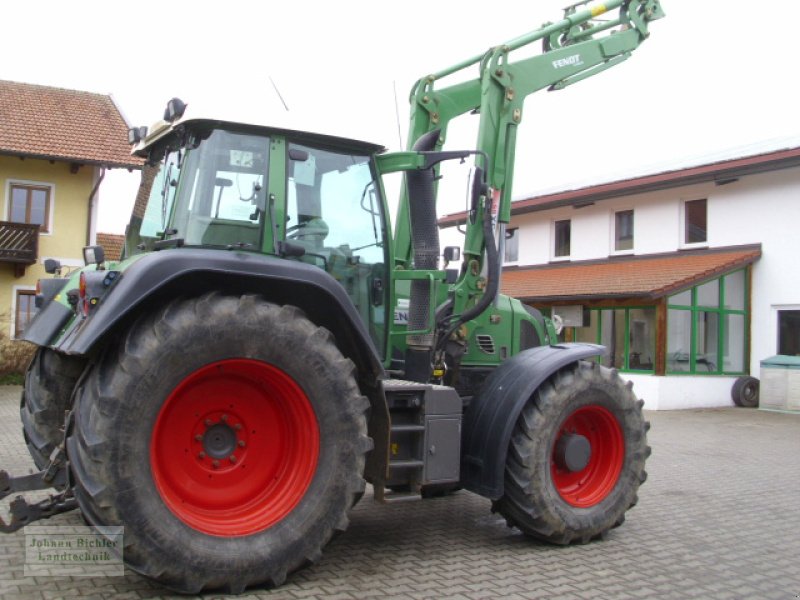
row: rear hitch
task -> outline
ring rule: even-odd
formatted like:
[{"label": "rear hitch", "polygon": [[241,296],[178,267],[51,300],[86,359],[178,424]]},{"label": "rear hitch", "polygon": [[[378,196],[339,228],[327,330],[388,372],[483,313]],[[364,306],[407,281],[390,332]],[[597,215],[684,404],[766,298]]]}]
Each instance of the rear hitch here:
[{"label": "rear hitch", "polygon": [[39,490],[55,488],[63,492],[32,504],[28,503],[22,496],[17,496],[10,504],[11,520],[7,523],[0,517],[0,533],[11,533],[34,521],[51,517],[56,514],[72,510],[77,507],[77,503],[68,486],[68,471],[64,451],[60,448],[56,448],[51,456],[50,461],[46,468],[39,472],[17,477],[11,477],[5,470],[0,470],[0,500],[16,492]]}]

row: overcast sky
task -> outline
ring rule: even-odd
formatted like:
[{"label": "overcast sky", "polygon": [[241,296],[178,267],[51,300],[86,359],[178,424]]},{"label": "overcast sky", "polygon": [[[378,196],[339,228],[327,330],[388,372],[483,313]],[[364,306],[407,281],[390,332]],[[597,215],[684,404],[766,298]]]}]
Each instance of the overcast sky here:
[{"label": "overcast sky", "polygon": [[[559,18],[566,0],[472,2],[468,1],[408,0],[401,3],[366,1],[249,2],[232,0],[220,3],[136,1],[16,2],[4,6],[2,79],[112,94],[131,124],[148,125],[160,117],[167,99],[177,95],[190,104],[190,114],[281,125],[366,139],[399,150],[394,91],[396,85],[403,139],[407,128],[408,92],[415,80]],[[663,0],[666,18],[651,24],[651,36],[626,63],[561,92],[535,94],[528,99],[519,133],[514,198],[586,181],[595,181],[719,150],[800,132],[800,87],[796,74],[796,28],[800,20],[800,1],[766,0],[758,3],[735,0]],[[101,190],[100,231],[123,232],[135,191],[129,174],[112,170]],[[458,132],[458,139],[473,141],[472,121]],[[270,83],[272,77],[290,109],[287,114]],[[439,207],[441,213],[458,211],[460,201]]]}]

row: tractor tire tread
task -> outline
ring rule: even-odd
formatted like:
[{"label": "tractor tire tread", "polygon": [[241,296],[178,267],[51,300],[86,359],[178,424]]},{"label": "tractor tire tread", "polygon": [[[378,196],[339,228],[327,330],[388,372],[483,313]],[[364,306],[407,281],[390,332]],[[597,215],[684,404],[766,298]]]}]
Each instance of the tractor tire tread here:
[{"label": "tractor tire tread", "polygon": [[71,405],[72,392],[85,366],[85,361],[81,358],[61,354],[43,346],[37,350],[26,372],[25,381],[20,401],[20,415],[23,426],[23,433],[27,446],[37,468],[42,469],[46,467],[54,448],[63,442],[65,416]]},{"label": "tractor tire tread", "polygon": [[[606,532],[624,521],[626,511],[636,504],[638,487],[646,478],[644,464],[651,451],[646,441],[646,428],[641,409],[641,405],[615,369],[609,369],[593,363],[579,362],[558,371],[539,387],[523,409],[513,431],[505,469],[504,495],[493,504],[493,509],[500,513],[510,525],[515,526],[531,537],[555,544],[587,543],[594,539],[602,538]],[[598,505],[576,510],[561,499],[549,477],[549,447],[562,416],[563,406],[584,392],[598,390],[612,398],[625,439],[625,458],[619,479],[614,489]]]},{"label": "tractor tire tread", "polygon": [[[126,525],[124,556],[126,564],[135,571],[181,593],[195,594],[205,590],[225,590],[236,594],[251,586],[281,585],[289,573],[322,557],[322,549],[336,531],[344,531],[349,523],[347,512],[366,487],[363,475],[366,454],[373,446],[367,434],[366,412],[370,404],[361,393],[353,375],[356,365],[341,355],[330,332],[308,320],[299,308],[272,304],[254,295],[228,296],[215,292],[195,298],[178,299],[135,322],[114,348],[110,348],[93,367],[76,394],[75,423],[66,442],[75,480],[75,496],[85,517],[94,525]],[[209,542],[198,544],[204,548],[181,547],[174,542],[203,536],[176,518],[168,522],[144,525],[139,529],[127,526],[127,519],[142,508],[130,508],[138,494],[119,483],[129,481],[135,468],[120,455],[120,425],[131,419],[131,409],[119,401],[145,377],[154,357],[163,356],[157,347],[168,338],[192,339],[194,329],[206,330],[208,321],[225,324],[226,329],[246,331],[268,330],[282,353],[289,353],[284,343],[295,340],[304,355],[290,360],[305,361],[304,368],[318,380],[317,386],[335,390],[344,408],[340,411],[342,439],[337,439],[334,452],[348,459],[346,465],[339,467],[346,475],[326,499],[329,504],[316,510],[322,515],[315,529],[286,548],[276,549],[277,542],[260,536],[270,529],[248,536],[219,538],[226,552],[208,550]],[[252,334],[241,340],[241,356],[261,357],[260,339]],[[110,449],[100,457],[94,448],[106,446]],[[199,338],[208,342],[211,333]]]}]

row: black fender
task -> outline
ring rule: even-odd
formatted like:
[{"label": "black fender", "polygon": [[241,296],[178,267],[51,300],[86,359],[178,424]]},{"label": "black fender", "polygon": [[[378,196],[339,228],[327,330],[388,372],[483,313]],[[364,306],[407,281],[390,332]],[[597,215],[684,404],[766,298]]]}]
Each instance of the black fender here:
[{"label": "black fender", "polygon": [[[183,248],[157,251],[135,259],[127,266],[123,264],[122,274],[87,318],[69,329],[56,348],[68,354],[86,355],[93,352],[104,340],[130,325],[137,316],[178,297],[187,297],[214,290],[229,294],[259,294],[269,301],[281,304],[291,304],[303,309],[311,320],[331,330],[344,354],[353,359],[362,375],[372,378],[382,377],[384,373],[381,360],[369,334],[343,287],[324,270],[306,263],[248,252]],[[253,332],[266,335],[270,332]]]},{"label": "black fender", "polygon": [[573,362],[601,354],[606,350],[602,345],[567,343],[551,346],[540,346],[523,351],[502,363],[493,371],[465,411],[464,422],[461,483],[466,489],[493,500],[499,499],[504,493],[504,474],[506,458],[513,429],[523,408],[538,387],[555,372]]}]

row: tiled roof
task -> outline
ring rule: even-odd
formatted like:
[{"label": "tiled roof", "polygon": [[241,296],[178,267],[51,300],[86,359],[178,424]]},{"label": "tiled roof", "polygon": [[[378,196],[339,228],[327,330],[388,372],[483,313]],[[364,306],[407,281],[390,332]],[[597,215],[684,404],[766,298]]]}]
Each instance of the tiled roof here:
[{"label": "tiled roof", "polygon": [[8,81],[0,81],[0,154],[7,154],[128,168],[141,168],[143,161],[130,155],[130,147],[127,142],[127,124],[110,96],[86,92]]},{"label": "tiled roof", "polygon": [[119,260],[124,243],[124,235],[97,232],[96,237],[96,243],[103,248],[106,260]]},{"label": "tiled roof", "polygon": [[736,269],[753,262],[761,256],[760,246],[741,247],[628,258],[527,268],[504,270],[501,281],[502,293],[527,301],[631,297],[658,298]]}]

